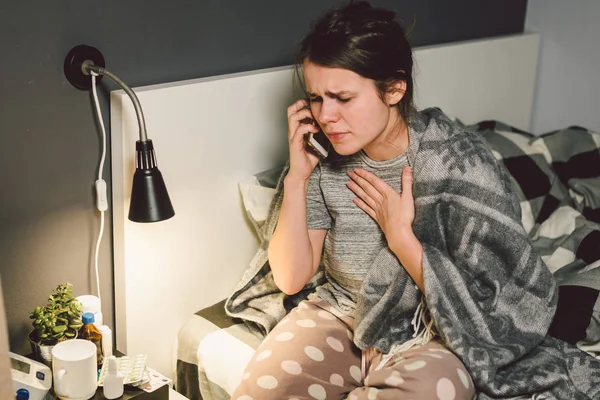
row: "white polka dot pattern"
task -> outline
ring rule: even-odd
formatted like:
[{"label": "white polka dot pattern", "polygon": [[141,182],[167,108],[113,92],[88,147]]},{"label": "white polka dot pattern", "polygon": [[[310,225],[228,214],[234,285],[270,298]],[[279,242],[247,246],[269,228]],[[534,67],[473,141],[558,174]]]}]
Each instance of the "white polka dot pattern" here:
[{"label": "white polka dot pattern", "polygon": [[296,323],[299,326],[307,328],[312,328],[316,326],[317,325],[316,322],[310,319],[306,319],[302,320],[297,320]]},{"label": "white polka dot pattern", "polygon": [[286,360],[288,361],[283,361],[281,365],[282,369],[288,373],[294,375],[298,375],[302,373],[302,369],[301,365],[297,362],[292,360]]},{"label": "white polka dot pattern", "polygon": [[331,383],[338,386],[343,387],[344,383],[343,377],[341,375],[337,374],[332,374],[330,377],[330,383]]},{"label": "white polka dot pattern", "polygon": [[428,364],[424,361],[422,360],[418,360],[404,366],[404,368],[408,371],[412,371],[420,369],[426,366]]},{"label": "white polka dot pattern", "polygon": [[469,378],[465,372],[461,369],[457,368],[457,372],[461,382],[466,389],[468,389],[470,385],[469,382]]},{"label": "white polka dot pattern", "polygon": [[323,361],[324,359],[324,355],[322,351],[317,348],[313,346],[306,346],[304,350],[306,355],[310,358],[315,361]]},{"label": "white polka dot pattern", "polygon": [[317,313],[317,315],[323,319],[334,320],[337,318],[332,314],[323,310],[322,310]]},{"label": "white polka dot pattern", "polygon": [[262,388],[265,389],[273,389],[277,387],[278,386],[278,382],[276,378],[270,375],[265,375],[257,379],[257,385]]},{"label": "white polka dot pattern", "polygon": [[362,375],[361,376],[361,371],[360,367],[356,366],[351,366],[349,370],[349,372],[353,379],[360,383]]},{"label": "white polka dot pattern", "polygon": [[283,342],[288,341],[294,338],[294,334],[290,332],[285,332],[281,333],[275,337],[275,340],[279,342]]},{"label": "white polka dot pattern", "polygon": [[398,387],[405,382],[399,371],[393,371],[390,376],[383,381],[388,385],[392,387]]},{"label": "white polka dot pattern", "polygon": [[253,400],[253,398],[247,395],[245,395],[238,397],[237,400]]},{"label": "white polka dot pattern", "polygon": [[338,352],[342,352],[344,351],[344,347],[342,343],[338,340],[332,337],[328,337],[326,340],[327,344],[333,349]]},{"label": "white polka dot pattern", "polygon": [[433,348],[429,349],[429,351],[434,352],[441,352],[447,354],[452,354],[449,350],[445,349],[440,349]]},{"label": "white polka dot pattern", "polygon": [[256,358],[257,361],[261,361],[271,356],[272,352],[271,350],[265,350],[258,354]]},{"label": "white polka dot pattern", "polygon": [[324,387],[318,384],[313,384],[309,386],[308,391],[309,395],[315,399],[320,400],[325,400],[326,398],[326,392]]},{"label": "white polka dot pattern", "polygon": [[441,378],[436,385],[436,393],[439,400],[454,400],[456,396],[456,390],[451,380],[447,378]]},{"label": "white polka dot pattern", "polygon": [[242,375],[241,380],[245,380],[249,378],[250,376],[250,372],[248,372],[250,371],[246,372]]},{"label": "white polka dot pattern", "polygon": [[377,399],[377,395],[379,391],[379,389],[375,388],[370,388],[367,395],[367,399],[370,400],[375,400]]}]

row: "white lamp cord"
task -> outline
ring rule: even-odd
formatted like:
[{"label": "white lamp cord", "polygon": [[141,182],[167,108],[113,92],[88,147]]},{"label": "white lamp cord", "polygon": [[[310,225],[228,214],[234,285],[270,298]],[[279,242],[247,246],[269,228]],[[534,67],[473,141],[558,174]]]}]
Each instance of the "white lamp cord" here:
[{"label": "white lamp cord", "polygon": [[99,249],[103,237],[104,227],[104,214],[108,207],[106,184],[102,177],[103,168],[106,155],[106,133],[99,102],[96,87],[96,79],[97,73],[91,71],[92,79],[92,88],[93,96],[95,101],[97,116],[102,132],[102,154],[99,166],[98,175],[98,180],[95,181],[96,193],[97,207],[101,215],[101,223],[95,250],[95,270],[97,290],[97,296],[101,301],[100,288],[98,267]]}]

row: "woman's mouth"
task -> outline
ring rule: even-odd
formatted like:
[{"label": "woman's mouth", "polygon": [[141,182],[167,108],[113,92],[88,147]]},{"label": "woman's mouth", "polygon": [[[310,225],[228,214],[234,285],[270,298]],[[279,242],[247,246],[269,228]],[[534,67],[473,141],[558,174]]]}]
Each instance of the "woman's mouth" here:
[{"label": "woman's mouth", "polygon": [[343,139],[348,133],[346,132],[330,132],[326,134],[328,138],[331,142],[337,142]]}]

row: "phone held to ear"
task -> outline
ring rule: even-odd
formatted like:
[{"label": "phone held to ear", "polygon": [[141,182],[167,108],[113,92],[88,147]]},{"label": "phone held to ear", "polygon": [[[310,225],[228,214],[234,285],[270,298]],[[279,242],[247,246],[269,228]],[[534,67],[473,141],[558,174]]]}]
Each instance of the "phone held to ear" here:
[{"label": "phone held to ear", "polygon": [[[319,130],[319,132],[315,133],[310,132],[304,135],[304,139],[307,149],[317,156],[321,161],[328,156],[331,143],[329,141],[323,131]],[[318,126],[316,122],[313,118],[306,118],[300,121],[300,123],[305,124],[310,124],[314,126]],[[305,107],[310,110],[310,107]]]},{"label": "phone held to ear", "polygon": [[330,143],[325,134],[321,131],[315,133],[309,133],[305,135],[305,141],[308,149],[317,155],[321,160],[327,157],[329,153],[328,148],[329,150]]}]

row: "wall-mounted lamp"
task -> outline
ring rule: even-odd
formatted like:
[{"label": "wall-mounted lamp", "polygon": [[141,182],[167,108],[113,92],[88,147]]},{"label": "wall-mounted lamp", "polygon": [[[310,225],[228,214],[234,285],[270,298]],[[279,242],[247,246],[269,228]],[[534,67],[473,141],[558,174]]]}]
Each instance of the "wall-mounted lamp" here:
[{"label": "wall-mounted lamp", "polygon": [[138,99],[134,92],[120,79],[105,68],[105,61],[103,56],[96,48],[85,45],[79,45],[70,50],[64,61],[64,73],[68,81],[76,88],[82,90],[91,90],[93,83],[92,75],[97,76],[98,81],[104,76],[108,77],[127,93],[134,105],[139,127],[139,139],[136,143],[136,170],[134,174],[128,219],[135,222],[155,222],[165,220],[173,217],[175,213],[172,205],[161,173],[158,169],[152,141],[147,138],[144,116]]}]

